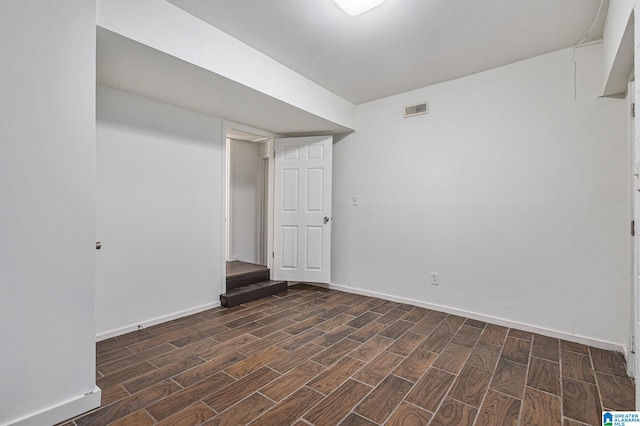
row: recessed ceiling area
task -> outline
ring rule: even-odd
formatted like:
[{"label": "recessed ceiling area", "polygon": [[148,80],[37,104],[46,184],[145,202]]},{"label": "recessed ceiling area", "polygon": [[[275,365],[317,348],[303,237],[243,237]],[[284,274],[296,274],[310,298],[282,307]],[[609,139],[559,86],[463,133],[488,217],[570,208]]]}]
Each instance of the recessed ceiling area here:
[{"label": "recessed ceiling area", "polygon": [[601,38],[608,7],[608,0],[389,0],[360,16],[349,16],[332,0],[301,1],[297,0],[167,0],[175,5],[216,27],[347,100],[357,104],[468,75]]}]

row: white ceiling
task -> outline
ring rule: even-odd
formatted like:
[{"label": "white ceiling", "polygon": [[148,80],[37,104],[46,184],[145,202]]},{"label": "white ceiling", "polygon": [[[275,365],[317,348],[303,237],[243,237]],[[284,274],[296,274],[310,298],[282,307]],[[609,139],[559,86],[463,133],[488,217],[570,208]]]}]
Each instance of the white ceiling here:
[{"label": "white ceiling", "polygon": [[387,0],[380,6],[358,17],[348,16],[331,0],[167,0],[172,3],[227,33],[353,103],[361,103],[471,74],[528,58],[601,38],[609,0]]}]

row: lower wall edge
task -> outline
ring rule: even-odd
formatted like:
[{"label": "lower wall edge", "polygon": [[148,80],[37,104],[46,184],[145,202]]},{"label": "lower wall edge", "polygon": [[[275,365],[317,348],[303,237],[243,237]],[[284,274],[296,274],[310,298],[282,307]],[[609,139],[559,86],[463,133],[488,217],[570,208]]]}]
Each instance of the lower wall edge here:
[{"label": "lower wall edge", "polygon": [[3,426],[43,426],[56,424],[72,418],[91,410],[100,406],[101,400],[101,390],[96,386],[93,391],[78,397],[38,412],[4,424]]},{"label": "lower wall edge", "polygon": [[124,334],[129,332],[141,330],[148,327],[179,318],[205,311],[214,308],[221,306],[220,302],[214,302],[196,307],[147,320],[134,325],[130,325],[116,329],[96,334],[96,342],[101,341],[106,339]]},{"label": "lower wall edge", "polygon": [[333,289],[350,293],[373,297],[395,302],[410,304],[416,306],[465,317],[498,325],[535,333],[565,340],[607,350],[611,350],[623,353],[627,360],[627,348],[620,344],[567,333],[504,319],[466,311],[454,308],[424,302],[377,292],[334,284],[312,283],[307,284],[324,288]]}]

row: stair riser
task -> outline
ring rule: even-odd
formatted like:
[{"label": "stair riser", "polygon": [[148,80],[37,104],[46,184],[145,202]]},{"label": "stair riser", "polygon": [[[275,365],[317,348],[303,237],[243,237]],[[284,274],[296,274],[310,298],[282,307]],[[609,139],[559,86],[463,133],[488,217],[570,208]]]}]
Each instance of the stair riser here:
[{"label": "stair riser", "polygon": [[277,282],[272,285],[247,292],[233,295],[228,295],[224,294],[220,296],[222,306],[228,308],[253,301],[262,298],[282,292],[287,290],[288,286],[287,282]]},{"label": "stair riser", "polygon": [[231,278],[227,278],[226,283],[226,289],[227,291],[244,286],[264,281],[269,280],[270,276],[269,269],[249,274]]}]

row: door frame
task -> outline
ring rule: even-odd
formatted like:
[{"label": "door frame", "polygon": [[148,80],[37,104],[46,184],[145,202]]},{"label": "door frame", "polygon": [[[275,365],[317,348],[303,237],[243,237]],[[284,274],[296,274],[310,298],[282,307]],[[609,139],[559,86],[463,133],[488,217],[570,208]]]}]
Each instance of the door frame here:
[{"label": "door frame", "polygon": [[[636,236],[638,233],[635,228],[637,225],[636,216],[638,213],[636,206],[637,202],[638,172],[636,165],[638,154],[636,150],[634,115],[630,113],[628,129],[630,145],[629,150],[631,176],[630,187],[630,194],[631,198],[629,207],[630,219],[635,226],[631,226],[631,289],[630,293],[631,307],[631,332],[634,338],[637,338],[637,322],[638,318],[637,313],[638,262],[637,257],[638,254]],[[627,365],[627,373],[634,378],[637,367],[637,363],[635,355],[633,351],[632,341],[629,342]],[[632,80],[628,84],[627,97],[628,111],[632,111],[634,103],[634,84]]]},{"label": "door frame", "polygon": [[[222,231],[223,236],[221,244],[224,251],[223,259],[225,263],[223,266],[222,293],[226,293],[226,263],[229,247],[227,230],[231,220],[231,207],[230,192],[228,187],[229,163],[231,151],[231,146],[227,137],[227,130],[232,129],[254,134],[268,139],[263,143],[267,144],[268,160],[268,179],[267,186],[268,190],[266,214],[267,232],[267,239],[266,243],[268,254],[273,252],[273,198],[274,176],[274,140],[277,136],[276,134],[249,126],[230,121],[224,120],[222,128],[223,130],[224,158],[223,165],[223,187],[224,201],[222,209]],[[269,269],[273,268],[273,255],[267,255],[266,262]]]},{"label": "door frame", "polygon": [[638,227],[640,224],[640,180],[638,162],[640,162],[640,142],[637,138],[636,123],[634,110],[636,99],[635,83],[632,79],[628,84],[627,97],[629,123],[630,159],[631,180],[630,189],[631,194],[630,207],[630,213],[631,219],[634,223],[631,241],[631,331],[634,342],[629,342],[627,366],[627,373],[632,377],[636,378],[636,410],[640,405],[640,383],[637,379],[640,368],[640,359],[637,348],[640,336],[640,293],[638,288],[640,279],[640,241]]}]

